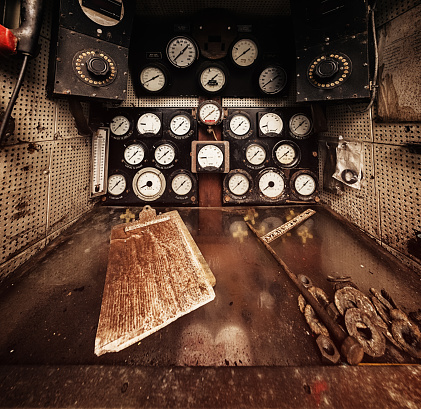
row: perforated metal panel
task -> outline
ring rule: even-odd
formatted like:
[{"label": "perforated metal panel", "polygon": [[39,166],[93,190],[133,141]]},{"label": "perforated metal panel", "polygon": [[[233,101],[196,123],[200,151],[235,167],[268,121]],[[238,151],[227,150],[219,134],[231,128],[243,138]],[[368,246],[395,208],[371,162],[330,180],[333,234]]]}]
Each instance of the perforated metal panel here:
[{"label": "perforated metal panel", "polygon": [[419,4],[421,4],[421,0],[382,0],[376,2],[376,25],[379,26],[393,19],[414,7]]},{"label": "perforated metal panel", "polygon": [[143,98],[138,100],[138,105],[136,106],[143,107],[178,107],[182,108],[197,107],[199,99],[195,97],[168,97],[164,98],[156,97],[151,97],[147,98]]}]

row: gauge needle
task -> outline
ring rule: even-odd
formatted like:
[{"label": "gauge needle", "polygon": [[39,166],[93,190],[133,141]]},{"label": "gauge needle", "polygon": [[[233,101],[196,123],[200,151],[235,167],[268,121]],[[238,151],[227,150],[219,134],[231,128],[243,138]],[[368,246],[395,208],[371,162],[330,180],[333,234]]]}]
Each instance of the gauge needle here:
[{"label": "gauge needle", "polygon": [[180,51],[178,55],[174,58],[174,61],[176,61],[185,51],[188,47],[188,44],[184,49]]},{"label": "gauge needle", "polygon": [[306,185],[309,181],[308,180],[301,186],[300,190],[306,186]]},{"label": "gauge needle", "polygon": [[260,152],[256,151],[252,157],[251,156],[250,161]]},{"label": "gauge needle", "polygon": [[263,191],[267,189],[267,188],[271,188],[276,184],[272,181],[269,181],[267,187],[263,189]]},{"label": "gauge needle", "polygon": [[294,129],[296,130],[302,126],[305,122],[305,120],[304,120]]},{"label": "gauge needle", "polygon": [[240,122],[240,124],[234,129],[236,130],[241,126],[244,121]]},{"label": "gauge needle", "polygon": [[209,79],[207,84],[211,84],[215,79],[218,75],[219,74],[215,74],[214,77],[213,77],[210,79]]},{"label": "gauge needle", "polygon": [[251,48],[250,47],[246,50],[235,59],[236,60],[245,54],[249,51],[250,51]]},{"label": "gauge needle", "polygon": [[261,86],[264,87],[262,88],[266,87],[266,86],[280,76],[278,75],[274,76],[276,77],[271,78],[268,82]]},{"label": "gauge needle", "polygon": [[121,181],[120,179],[110,190],[113,191]]},{"label": "gauge needle", "polygon": [[279,158],[281,159],[285,156],[291,152],[287,151]]},{"label": "gauge needle", "polygon": [[114,129],[114,131],[118,130],[123,124],[125,122],[119,122],[121,123],[117,126],[118,127]]},{"label": "gauge needle", "polygon": [[181,188],[183,186],[186,181],[185,179],[178,187],[177,190]]},{"label": "gauge needle", "polygon": [[205,119],[206,118],[214,112],[215,112],[216,109],[213,109],[212,111],[207,114],[204,118]]},{"label": "gauge needle", "polygon": [[168,151],[167,151],[158,159],[160,160],[166,155],[170,152]]},{"label": "gauge needle", "polygon": [[145,187],[151,187],[153,185],[152,181],[147,181],[144,185],[139,188],[139,189],[143,189]]},{"label": "gauge needle", "polygon": [[129,159],[129,160],[133,158],[136,154],[140,152],[141,151],[136,151]]},{"label": "gauge needle", "polygon": [[175,129],[176,130],[178,130],[179,127],[183,125],[183,121],[182,123],[181,121]]},{"label": "gauge needle", "polygon": [[159,75],[157,75],[153,77],[141,84],[143,85],[159,77]]},{"label": "gauge needle", "polygon": [[241,181],[237,183],[237,185],[232,189],[234,190],[243,182],[241,179]]}]

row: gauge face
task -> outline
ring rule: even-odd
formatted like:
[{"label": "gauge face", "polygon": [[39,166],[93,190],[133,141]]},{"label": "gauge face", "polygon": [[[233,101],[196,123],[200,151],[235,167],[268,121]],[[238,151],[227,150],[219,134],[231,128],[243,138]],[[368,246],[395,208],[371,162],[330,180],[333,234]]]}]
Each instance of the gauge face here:
[{"label": "gauge face", "polygon": [[220,66],[214,65],[210,65],[201,71],[199,78],[199,84],[203,90],[209,93],[216,93],[222,90],[226,83],[226,75],[224,70]]},{"label": "gauge face", "polygon": [[110,123],[110,131],[115,135],[120,137],[124,137],[126,135],[128,136],[131,127],[130,120],[124,116],[120,115],[114,117]]},{"label": "gauge face", "polygon": [[222,110],[221,106],[213,101],[206,101],[200,105],[198,111],[199,120],[206,125],[216,125],[221,122],[222,118]]},{"label": "gauge face", "polygon": [[192,65],[197,58],[198,54],[197,48],[194,42],[190,39],[186,37],[180,36],[173,39],[168,43],[167,48],[167,58],[175,67],[180,68],[186,68]]},{"label": "gauge face", "polygon": [[174,177],[171,182],[171,187],[175,194],[179,196],[184,196],[188,195],[191,191],[193,187],[193,182],[191,176],[186,173],[180,173],[175,176]]},{"label": "gauge face", "polygon": [[167,77],[164,71],[160,68],[156,66],[148,66],[143,68],[140,74],[140,82],[144,89],[150,92],[158,92],[164,89],[167,83]]},{"label": "gauge face", "polygon": [[119,174],[114,174],[109,177],[108,182],[108,193],[111,195],[116,196],[120,195],[125,191],[126,187],[126,179],[123,175]]},{"label": "gauge face", "polygon": [[291,133],[297,138],[304,138],[308,136],[311,132],[312,130],[312,123],[309,117],[303,114],[295,114],[290,120],[289,125]]},{"label": "gauge face", "polygon": [[126,147],[124,153],[124,159],[128,165],[136,166],[139,165],[144,160],[145,154],[145,149],[142,145],[138,143],[134,143]]},{"label": "gauge face", "polygon": [[153,113],[144,113],[146,114],[141,115],[137,123],[137,128],[140,134],[154,134],[154,135],[158,134],[161,128],[161,121],[159,117],[155,114]]},{"label": "gauge face", "polygon": [[198,164],[203,168],[219,168],[223,165],[224,155],[221,149],[215,145],[209,144],[209,145],[202,146],[198,152],[197,157]]},{"label": "gauge face", "polygon": [[171,119],[170,124],[170,129],[173,134],[178,137],[182,137],[187,135],[191,128],[191,121],[188,115],[184,114],[177,114]]},{"label": "gauge face", "polygon": [[249,190],[250,186],[250,182],[246,175],[242,173],[233,173],[230,175],[228,175],[228,188],[229,190],[233,195],[240,196],[244,195]]},{"label": "gauge face", "polygon": [[286,84],[287,77],[285,70],[281,67],[276,65],[272,65],[263,69],[259,76],[258,83],[260,90],[264,93],[269,95],[273,95],[278,93],[283,90]]},{"label": "gauge face", "polygon": [[231,52],[231,56],[235,64],[241,67],[247,67],[251,65],[256,61],[258,54],[258,48],[256,44],[253,40],[249,39],[241,39],[235,43],[233,47]]},{"label": "gauge face", "polygon": [[278,136],[282,132],[283,126],[283,122],[281,118],[278,114],[274,113],[265,113],[260,119],[259,124],[259,128],[261,132],[264,136]]},{"label": "gauge face", "polygon": [[246,115],[242,114],[236,114],[231,117],[229,125],[231,131],[234,137],[246,137],[249,135],[247,135],[250,130],[251,126],[249,118]]},{"label": "gauge face", "polygon": [[156,148],[154,153],[154,157],[157,164],[165,166],[170,164],[174,162],[176,154],[174,146],[168,143],[163,143]]},{"label": "gauge face", "polygon": [[299,150],[298,146],[294,143],[287,141],[282,141],[276,145],[275,144],[274,151],[274,157],[277,162],[282,166],[287,167],[291,167],[297,164],[300,158]]},{"label": "gauge face", "polygon": [[306,173],[302,173],[293,179],[293,189],[300,195],[305,197],[309,197],[314,194],[316,190],[316,186],[317,186],[315,178],[310,174]]},{"label": "gauge face", "polygon": [[273,170],[268,170],[263,173],[260,177],[258,184],[260,192],[265,196],[270,199],[275,199],[280,197],[284,191],[285,187],[284,177],[277,171],[272,169]]},{"label": "gauge face", "polygon": [[133,179],[133,189],[136,196],[143,200],[148,201],[152,201],[157,199],[162,196],[162,195],[165,190],[166,184],[164,175],[158,170],[154,168],[144,168],[136,173]]},{"label": "gauge face", "polygon": [[246,159],[248,163],[254,166],[258,166],[263,164],[265,162],[266,158],[266,150],[261,145],[253,143],[249,145],[246,149],[245,153]]}]

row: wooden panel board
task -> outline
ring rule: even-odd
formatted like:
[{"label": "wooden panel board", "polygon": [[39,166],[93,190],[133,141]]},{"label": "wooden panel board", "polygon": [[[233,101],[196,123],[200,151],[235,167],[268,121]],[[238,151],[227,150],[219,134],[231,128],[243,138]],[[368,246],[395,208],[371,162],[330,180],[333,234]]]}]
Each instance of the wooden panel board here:
[{"label": "wooden panel board", "polygon": [[111,235],[111,241],[107,271],[100,316],[95,343],[95,354],[99,356],[107,352],[117,352],[135,343],[186,314],[213,300],[215,296],[212,286],[215,282],[213,275],[177,211],[172,211],[151,219],[142,219],[136,222],[119,225],[113,228]]}]

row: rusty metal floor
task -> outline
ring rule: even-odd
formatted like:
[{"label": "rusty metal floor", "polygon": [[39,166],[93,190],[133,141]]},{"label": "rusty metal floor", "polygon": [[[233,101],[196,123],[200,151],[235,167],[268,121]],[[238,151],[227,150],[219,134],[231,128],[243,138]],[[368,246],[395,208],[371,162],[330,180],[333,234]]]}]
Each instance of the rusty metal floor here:
[{"label": "rusty metal floor", "polygon": [[[93,354],[106,271],[111,227],[137,216],[141,209],[99,208],[87,215],[34,260],[24,266],[0,287],[0,407],[17,406],[63,407],[166,406],[189,407],[359,407],[356,403],[364,401],[365,407],[375,407],[382,401],[385,407],[421,407],[421,369],[419,361],[389,344],[383,358],[365,357],[360,367],[328,366],[321,358],[314,339],[297,305],[298,291],[267,252],[250,233],[243,221],[244,215],[262,234],[279,226],[304,211],[306,207],[294,207],[177,209],[217,279],[215,300],[126,349],[98,357]],[[332,299],[333,287],[326,279],[331,274],[347,275],[367,295],[370,287],[385,288],[406,313],[417,311],[421,304],[421,279],[324,207],[316,206],[314,216],[271,244],[295,274],[305,274]],[[359,389],[351,398],[344,395]]]}]

